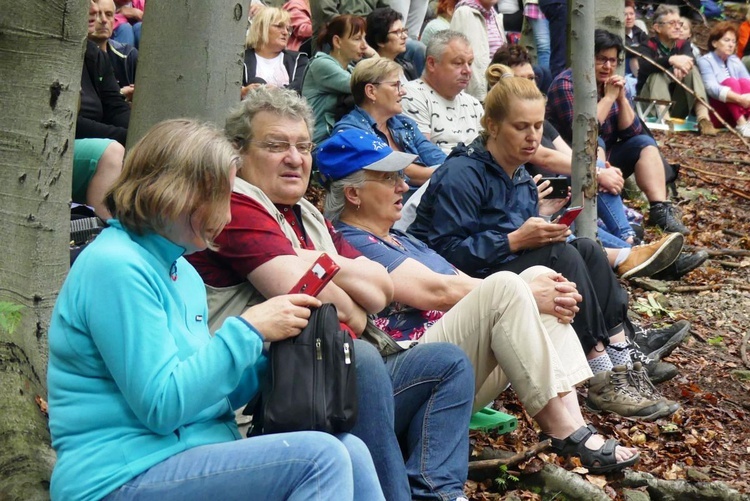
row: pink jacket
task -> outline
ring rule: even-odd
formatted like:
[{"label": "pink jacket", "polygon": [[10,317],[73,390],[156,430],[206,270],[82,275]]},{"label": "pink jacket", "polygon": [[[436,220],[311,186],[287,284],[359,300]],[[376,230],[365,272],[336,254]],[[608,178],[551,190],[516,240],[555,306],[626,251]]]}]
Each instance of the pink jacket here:
[{"label": "pink jacket", "polygon": [[312,27],[310,6],[306,0],[289,0],[281,7],[290,13],[291,17],[291,24],[293,32],[288,41],[287,46],[288,50],[298,51],[301,44],[311,37],[313,32]]},{"label": "pink jacket", "polygon": [[[125,23],[129,22],[127,18],[123,15],[119,13],[116,13],[114,19],[114,29]],[[141,10],[145,10],[145,0],[132,0],[130,3],[132,7]]]}]

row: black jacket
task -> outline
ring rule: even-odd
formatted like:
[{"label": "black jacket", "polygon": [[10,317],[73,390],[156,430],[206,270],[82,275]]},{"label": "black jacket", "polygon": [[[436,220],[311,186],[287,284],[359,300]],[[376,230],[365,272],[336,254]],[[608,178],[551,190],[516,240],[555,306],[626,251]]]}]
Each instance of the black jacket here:
[{"label": "black jacket", "polygon": [[[299,94],[301,90],[305,72],[309,59],[307,55],[303,53],[289,50],[283,50],[283,63],[289,76],[289,83],[287,88],[295,91]],[[256,79],[257,65],[255,50],[251,48],[245,50],[244,69],[242,85],[244,86],[260,81]]]},{"label": "black jacket", "polygon": [[131,108],[120,93],[120,87],[115,77],[112,66],[106,54],[93,42],[87,40],[87,44],[81,80],[81,100],[76,125],[76,139],[87,138],[107,138],[116,140],[125,146]]}]

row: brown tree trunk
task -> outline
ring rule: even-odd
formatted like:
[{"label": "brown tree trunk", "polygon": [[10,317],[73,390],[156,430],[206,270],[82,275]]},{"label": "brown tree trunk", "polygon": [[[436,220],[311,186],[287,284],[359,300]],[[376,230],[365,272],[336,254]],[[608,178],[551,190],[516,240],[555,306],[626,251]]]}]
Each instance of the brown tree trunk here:
[{"label": "brown tree trunk", "polygon": [[23,306],[21,322],[12,333],[0,327],[0,499],[45,499],[54,455],[50,448],[46,419],[35,402],[37,395],[46,397],[47,330],[52,309],[69,264],[69,202],[71,195],[71,173],[75,120],[77,112],[87,17],[88,0],[0,0],[0,110],[0,212],[0,240],[4,244],[0,256],[0,303]]}]

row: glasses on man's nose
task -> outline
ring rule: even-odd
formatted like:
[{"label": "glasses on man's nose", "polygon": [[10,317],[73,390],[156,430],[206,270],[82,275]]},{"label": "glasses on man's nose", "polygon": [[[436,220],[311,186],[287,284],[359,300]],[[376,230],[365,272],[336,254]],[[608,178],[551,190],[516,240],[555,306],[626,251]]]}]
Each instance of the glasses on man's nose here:
[{"label": "glasses on man's nose", "polygon": [[390,31],[389,30],[388,34],[393,34],[397,36],[397,37],[406,38],[408,37],[408,29],[404,28],[403,29]]},{"label": "glasses on man's nose", "polygon": [[281,23],[277,23],[279,24],[272,24],[273,27],[280,30],[285,30],[288,35],[292,35],[293,29],[291,26]]},{"label": "glasses on man's nose", "polygon": [[673,21],[661,22],[660,22],[656,24],[667,25],[674,28],[675,27],[680,27],[684,26],[684,22],[683,21],[675,20],[671,20]]},{"label": "glasses on man's nose", "polygon": [[619,62],[618,58],[610,58],[602,56],[596,56],[595,59],[596,63],[602,66],[604,66],[608,65],[614,67],[616,67],[619,63]]},{"label": "glasses on man's nose", "polygon": [[258,145],[261,148],[273,153],[283,153],[288,151],[292,146],[301,154],[310,154],[315,147],[315,143],[307,141],[305,142],[292,143],[285,141],[249,141],[250,143]]},{"label": "glasses on man's nose", "polygon": [[383,184],[393,187],[402,182],[405,181],[406,177],[404,172],[402,169],[401,171],[393,172],[388,173],[383,176],[376,179],[365,179],[365,181],[377,182]]}]

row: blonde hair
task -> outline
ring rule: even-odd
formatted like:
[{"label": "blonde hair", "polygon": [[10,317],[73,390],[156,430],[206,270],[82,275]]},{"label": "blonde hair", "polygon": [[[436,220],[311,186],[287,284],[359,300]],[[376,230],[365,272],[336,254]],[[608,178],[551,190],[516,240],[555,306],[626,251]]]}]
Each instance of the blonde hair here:
[{"label": "blonde hair", "polygon": [[[499,64],[491,64],[487,69],[485,73],[485,77],[488,85],[488,89],[493,87],[501,78],[510,78],[515,76],[510,67],[505,65]],[[506,72],[505,69],[510,70],[510,72]]]},{"label": "blonde hair", "polygon": [[289,12],[278,8],[266,7],[259,12],[253,19],[251,26],[246,37],[245,48],[252,48],[257,49],[265,45],[269,42],[269,31],[272,25],[281,23],[290,24],[291,18]]},{"label": "blonde hair", "polygon": [[481,123],[485,131],[489,130],[489,121],[499,123],[505,120],[509,115],[512,102],[516,100],[546,100],[544,96],[533,81],[525,78],[515,77],[510,67],[503,65],[496,64],[489,67],[494,70],[491,74],[500,76],[485,98],[484,107],[484,114]]},{"label": "blonde hair", "polygon": [[378,57],[364,60],[360,62],[356,65],[351,77],[350,86],[355,104],[359,105],[363,103],[365,99],[365,88],[367,84],[375,84],[384,80],[389,74],[401,72],[401,66],[394,61],[386,58]]},{"label": "blonde hair", "polygon": [[205,209],[205,216],[193,230],[213,249],[212,232],[226,224],[226,212],[231,194],[230,172],[239,160],[237,153],[219,130],[212,126],[188,119],[175,119],[162,122],[151,128],[127,154],[121,174],[106,196],[105,201],[108,209],[124,227],[138,234],[153,232],[164,236],[169,227],[187,214],[192,224],[192,216],[200,209]]}]

